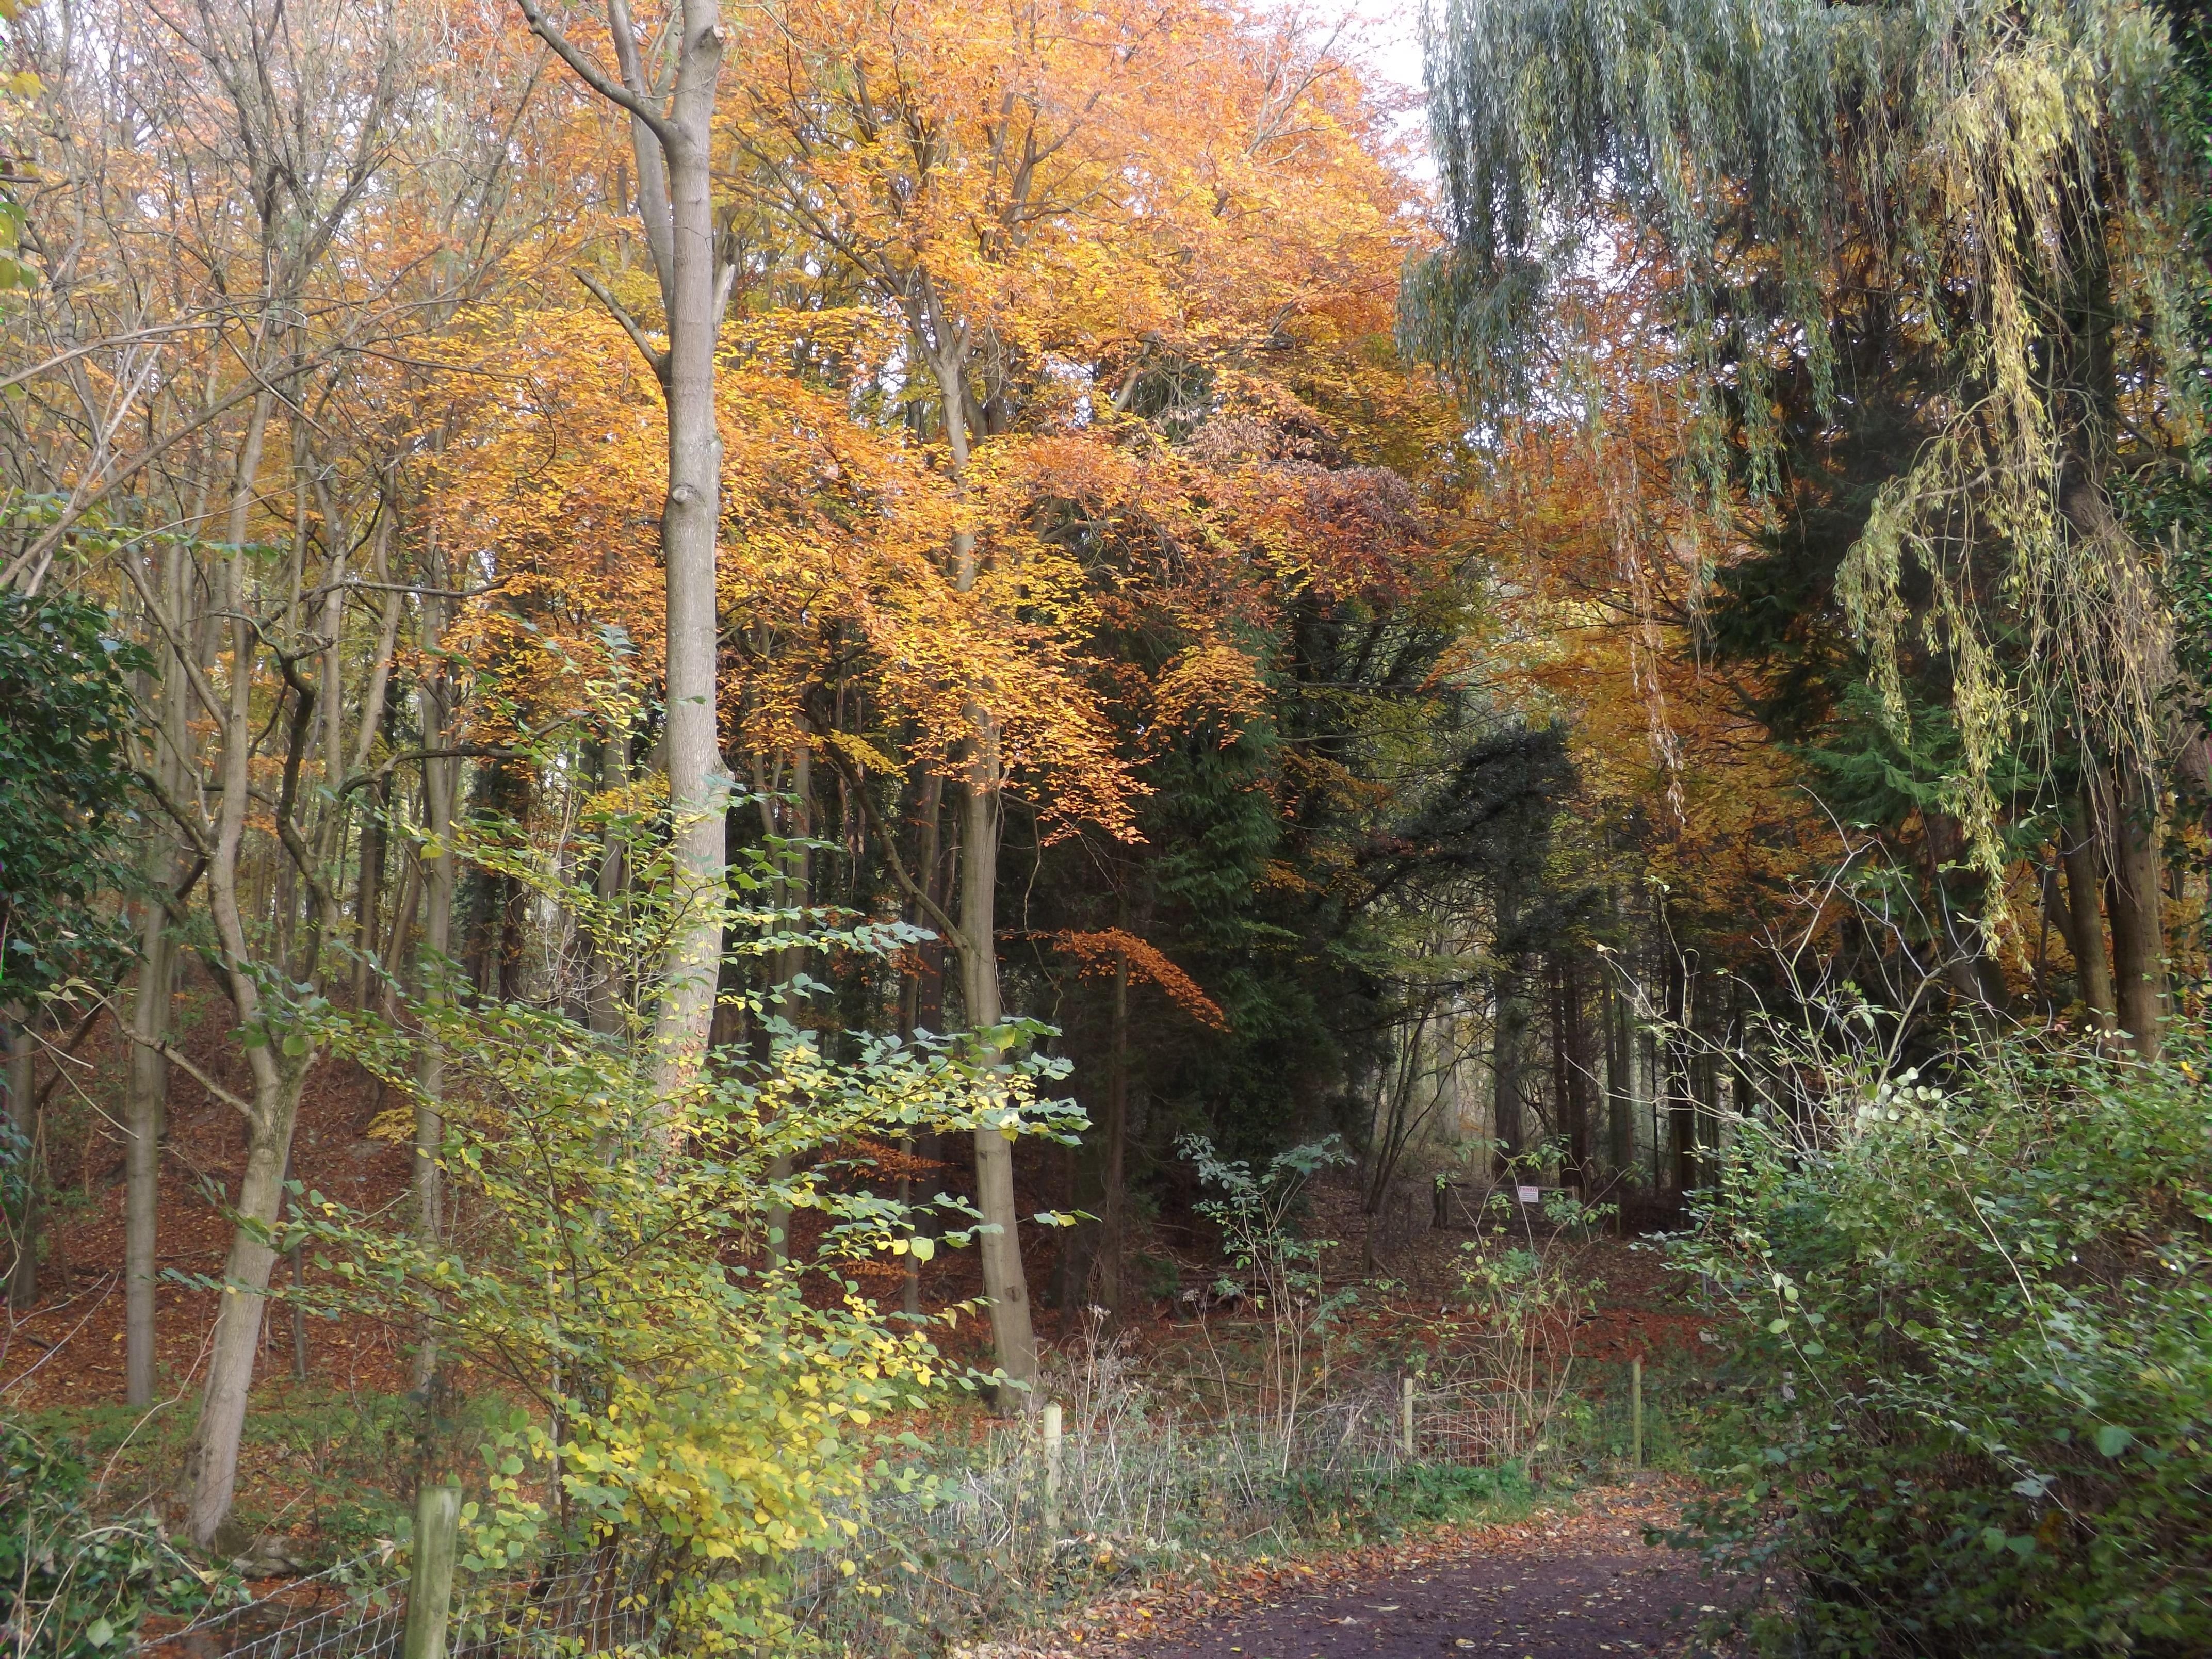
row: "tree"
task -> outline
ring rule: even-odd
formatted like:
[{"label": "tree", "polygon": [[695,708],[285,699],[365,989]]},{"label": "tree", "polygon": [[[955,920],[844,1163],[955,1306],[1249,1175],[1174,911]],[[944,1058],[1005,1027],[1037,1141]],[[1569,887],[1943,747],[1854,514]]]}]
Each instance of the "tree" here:
[{"label": "tree", "polygon": [[1754,497],[1774,484],[1776,387],[1802,377],[1822,410],[1842,408],[1834,325],[1850,313],[1887,313],[1939,353],[1932,438],[1889,479],[1838,580],[1892,725],[1908,724],[1898,653],[1917,633],[1942,641],[1960,750],[1948,789],[1990,913],[2001,908],[2003,860],[1992,776],[2008,729],[2024,720],[2051,750],[2075,744],[2093,780],[2112,887],[2123,1019],[2142,1050],[2154,1050],[2160,997],[2154,823],[2169,646],[2152,552],[2127,532],[2112,501],[2136,431],[2188,398],[2177,375],[2178,222],[2203,161],[2185,153],[2167,88],[2173,58],[2163,15],[2132,0],[1970,0],[1940,7],[1829,6],[1809,0],[1553,0],[1530,6],[1468,0],[1448,9],[1431,40],[1431,118],[1452,243],[1412,273],[1403,311],[1405,339],[1487,398],[1525,391],[1546,335],[1526,325],[1586,228],[1604,213],[1647,226],[1675,272],[1666,314],[1698,415],[1685,457],[1716,510],[1726,508],[1733,433]]},{"label": "tree", "polygon": [[663,1091],[672,1096],[693,1085],[702,1075],[719,981],[727,775],[718,731],[716,573],[723,458],[715,406],[717,339],[736,270],[715,218],[713,125],[726,40],[716,0],[682,0],[660,31],[641,31],[625,0],[607,0],[606,28],[617,67],[611,74],[532,0],[517,0],[532,28],[593,92],[629,115],[636,171],[637,209],[659,288],[666,345],[654,345],[642,325],[602,286],[594,286],[660,381],[666,410],[667,471],[659,538],[665,580],[665,738],[678,896],[692,919],[675,940],[653,1037]]}]

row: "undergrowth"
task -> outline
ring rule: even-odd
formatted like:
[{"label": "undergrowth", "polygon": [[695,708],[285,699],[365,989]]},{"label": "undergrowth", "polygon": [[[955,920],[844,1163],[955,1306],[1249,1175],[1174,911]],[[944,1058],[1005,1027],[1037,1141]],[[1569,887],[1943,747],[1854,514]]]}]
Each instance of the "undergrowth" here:
[{"label": "undergrowth", "polygon": [[1679,1255],[1711,1290],[1723,1382],[1711,1431],[1712,1467],[1727,1488],[1697,1510],[1688,1535],[1712,1560],[1787,1586],[1790,1599],[1759,1613],[1756,1631],[1772,1651],[1869,1656],[2131,1654],[2178,1658],[2212,1651],[2212,1121],[2202,1018],[2174,1029],[2158,1062],[2014,1042],[1990,1048],[1938,1081],[1912,1073],[1867,1079],[1794,1136],[1745,1125],[1698,1228]]}]

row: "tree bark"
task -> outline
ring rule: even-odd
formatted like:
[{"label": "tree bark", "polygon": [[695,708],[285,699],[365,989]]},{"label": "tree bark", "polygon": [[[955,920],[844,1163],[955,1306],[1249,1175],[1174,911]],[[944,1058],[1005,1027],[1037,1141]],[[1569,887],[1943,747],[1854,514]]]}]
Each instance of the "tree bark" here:
[{"label": "tree bark", "polygon": [[1657,1091],[1664,1100],[1673,1141],[1677,1191],[1686,1194],[1698,1184],[1695,1097],[1690,1075],[1685,1040],[1694,1010],[1694,988],[1691,974],[1679,951],[1669,946],[1666,975],[1666,1027],[1659,1040]]},{"label": "tree bark", "polygon": [[1110,1017],[1109,1066],[1104,1114],[1104,1150],[1098,1267],[1100,1303],[1117,1318],[1122,1308],[1122,1270],[1125,1243],[1127,1138],[1128,1083],[1129,980],[1127,962],[1125,957],[1116,963]]},{"label": "tree bark", "polygon": [[2077,991],[2096,1028],[2107,1033],[2114,1029],[2117,1012],[2112,979],[2106,952],[2105,928],[2098,898],[2103,886],[2098,839],[2085,800],[2085,787],[2077,787],[2068,799],[2060,851],[2066,886],[2069,943],[2075,959]]},{"label": "tree bark", "polygon": [[[1525,964],[1510,954],[1499,965],[1494,976],[1493,1063],[1493,1132],[1499,1173],[1504,1172],[1522,1151],[1523,1133],[1521,1073],[1522,1048],[1528,1017],[1522,985]],[[1517,927],[1517,895],[1509,886],[1502,887],[1498,898],[1497,934],[1503,945]]]},{"label": "tree bark", "polygon": [[[222,609],[232,617],[229,704],[221,726],[222,787],[207,878],[210,906],[230,994],[242,1030],[260,1038],[244,1050],[252,1079],[251,1097],[234,1102],[246,1121],[247,1161],[210,1351],[210,1368],[199,1421],[187,1458],[187,1534],[202,1548],[212,1547],[230,1511],[242,1428],[259,1343],[264,1302],[275,1256],[267,1237],[278,1222],[283,1182],[301,1091],[313,1059],[312,1047],[285,1054],[287,1033],[269,1021],[240,898],[240,863],[246,832],[256,728],[252,700],[258,640],[246,611],[246,532],[272,393],[265,390],[255,402],[240,459],[229,522]],[[285,797],[279,804],[279,834],[288,832],[292,790],[311,728],[307,706],[292,720]],[[319,885],[313,898],[316,935],[330,921]]]},{"label": "tree bark", "polygon": [[692,1090],[703,1073],[719,982],[726,901],[726,806],[732,790],[719,739],[716,566],[720,528],[721,448],[715,404],[718,333],[734,272],[717,234],[713,191],[713,119],[726,41],[715,0],[681,0],[673,88],[664,103],[648,80],[627,0],[607,0],[607,27],[617,67],[613,76],[562,33],[535,0],[518,0],[530,27],[596,94],[629,114],[640,219],[658,277],[668,344],[655,350],[641,328],[602,286],[593,289],[623,325],[660,380],[666,407],[668,479],[659,529],[665,580],[665,745],[672,831],[671,931],[648,1060],[657,1097],[669,1107]]},{"label": "tree bark", "polygon": [[1607,1050],[1608,1156],[1612,1174],[1616,1179],[1633,1181],[1636,1176],[1634,1113],[1637,1106],[1633,1066],[1633,1038],[1628,1003],[1617,987],[1609,985],[1606,995]]},{"label": "tree bark", "polygon": [[[976,1031],[996,1026],[1003,1018],[995,937],[995,890],[1001,815],[1000,730],[995,714],[972,698],[963,709],[969,732],[961,811],[959,951],[968,1023]],[[1011,1142],[1002,1133],[985,1128],[975,1134],[976,1207],[984,1219],[979,1252],[999,1367],[1024,1385],[1037,1376],[1039,1358],[1022,1259]],[[967,326],[950,322],[937,307],[934,291],[925,283],[923,295],[908,314],[912,334],[939,386],[950,470],[956,492],[964,491],[970,454]],[[952,532],[949,550],[953,586],[961,594],[971,592],[980,570],[975,532],[964,527]]]},{"label": "tree bark", "polygon": [[[416,986],[434,1023],[452,994],[451,934],[457,879],[456,858],[451,845],[459,762],[449,758],[428,758],[422,763],[425,848],[423,941]],[[443,1194],[440,1154],[442,1146],[446,1065],[441,1037],[434,1030],[423,1045],[417,1069],[418,1091],[411,1146],[410,1178],[416,1237],[426,1252],[438,1249],[443,1235]],[[425,749],[446,748],[449,736],[448,688],[443,668],[435,668],[421,688],[421,718]],[[424,654],[433,663],[439,661],[447,600],[433,597],[424,601]],[[426,1327],[419,1337],[412,1369],[414,1385],[422,1389],[435,1375],[438,1361],[435,1332]],[[434,582],[443,583],[434,524],[425,538]]]},{"label": "tree bark", "polygon": [[659,135],[666,169],[670,258],[660,272],[669,339],[664,375],[668,420],[668,488],[660,530],[665,572],[667,755],[676,921],[655,1026],[653,1062],[659,1097],[669,1102],[690,1090],[702,1075],[719,980],[725,892],[726,803],[732,782],[722,763],[718,727],[716,566],[720,529],[721,447],[715,406],[716,345],[726,293],[716,238],[712,192],[712,120],[724,42],[714,0],[684,0],[678,72],[669,118]]},{"label": "tree bark", "polygon": [[2128,765],[2109,794],[2112,810],[2105,815],[2108,878],[2106,895],[2112,942],[2114,996],[2118,1020],[2140,1058],[2152,1060],[2160,1054],[2168,1002],[2163,944],[2163,913],[2155,784],[2139,766]]},{"label": "tree bark", "polygon": [[8,1100],[8,1118],[19,1167],[21,1196],[13,1230],[13,1253],[7,1280],[8,1307],[20,1312],[33,1306],[39,1294],[37,1249],[41,1209],[37,1150],[37,1107],[33,1087],[35,1046],[28,1025],[30,1011],[18,1006],[0,1015],[0,1029],[4,1029],[4,1082]]},{"label": "tree bark", "polygon": [[[938,938],[917,947],[917,969],[907,978],[902,996],[902,1032],[908,1039],[918,1030],[939,1031],[943,1024],[945,941]],[[918,883],[932,902],[942,908],[947,891],[942,848],[944,787],[941,775],[932,771],[924,781],[919,809],[919,832],[915,863]],[[908,1316],[919,1318],[921,1311],[920,1264],[910,1251],[903,1259],[902,1309]],[[935,1165],[939,1143],[933,1133],[905,1139],[902,1148],[926,1165]],[[902,1205],[912,1204],[916,1197],[911,1176],[902,1175],[897,1194]],[[927,922],[920,904],[909,896],[905,908],[908,921],[919,926]],[[933,1216],[925,1211],[912,1224],[917,1235],[931,1229]]]},{"label": "tree bark", "polygon": [[[170,1067],[160,1047],[168,1037],[173,1005],[177,944],[167,908],[160,902],[148,903],[142,934],[141,962],[131,1016],[132,1030],[125,1109],[125,1403],[139,1409],[152,1404],[155,1389],[160,1154]],[[161,667],[155,774],[169,799],[181,799],[189,736],[185,668],[167,639],[189,637],[184,617],[186,589],[184,549],[172,544],[164,556],[162,603],[167,625],[158,648]],[[174,842],[158,828],[148,847],[146,878],[155,892],[167,893],[175,886],[177,859]]]},{"label": "tree bark", "polygon": [[[979,714],[962,802],[963,826],[960,926],[968,947],[961,955],[968,1024],[978,1032],[997,1026],[1003,1018],[995,942],[995,884],[1000,832],[996,722]],[[994,1128],[984,1127],[975,1133],[977,1207],[986,1222],[979,1243],[984,1294],[989,1300],[995,1350],[1000,1367],[1018,1384],[1031,1384],[1038,1376],[1039,1358],[1019,1242],[1012,1138]]]},{"label": "tree bark", "polygon": [[1568,1164],[1573,1185],[1586,1195],[1591,1184],[1590,1088],[1594,1069],[1583,982],[1572,955],[1562,957],[1559,969],[1565,1099],[1563,1107]]}]

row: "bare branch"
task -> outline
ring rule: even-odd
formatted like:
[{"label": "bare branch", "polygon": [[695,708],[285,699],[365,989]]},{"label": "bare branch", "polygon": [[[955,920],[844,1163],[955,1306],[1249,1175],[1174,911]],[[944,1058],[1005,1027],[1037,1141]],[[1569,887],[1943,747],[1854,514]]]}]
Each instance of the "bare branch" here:
[{"label": "bare branch", "polygon": [[128,1021],[118,1024],[131,1042],[154,1051],[181,1070],[208,1091],[210,1096],[228,1104],[251,1121],[256,1116],[252,1104],[216,1081],[166,1038],[149,1039],[131,1029]]},{"label": "bare branch", "polygon": [[668,371],[667,353],[653,347],[641,326],[596,276],[578,268],[571,272],[608,310],[622,325],[659,381],[665,386]]},{"label": "bare branch", "polygon": [[677,127],[641,97],[609,76],[590,57],[568,40],[547,17],[537,0],[516,0],[531,29],[599,96],[623,109],[648,129],[665,148],[680,146],[684,139]]}]

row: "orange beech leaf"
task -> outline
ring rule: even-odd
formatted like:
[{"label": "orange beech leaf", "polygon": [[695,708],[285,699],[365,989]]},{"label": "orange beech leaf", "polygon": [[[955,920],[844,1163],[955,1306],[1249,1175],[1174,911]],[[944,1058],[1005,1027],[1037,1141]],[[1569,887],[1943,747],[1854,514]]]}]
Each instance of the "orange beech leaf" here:
[{"label": "orange beech leaf", "polygon": [[1121,929],[1110,928],[1095,931],[1060,931],[1048,936],[1052,945],[1082,963],[1081,975],[1107,974],[1125,967],[1132,978],[1152,982],[1194,1019],[1218,1031],[1229,1029],[1225,1015],[1189,976],[1151,944]]}]

